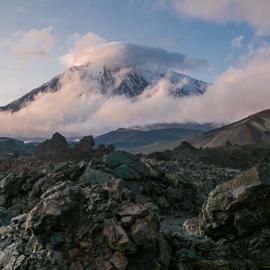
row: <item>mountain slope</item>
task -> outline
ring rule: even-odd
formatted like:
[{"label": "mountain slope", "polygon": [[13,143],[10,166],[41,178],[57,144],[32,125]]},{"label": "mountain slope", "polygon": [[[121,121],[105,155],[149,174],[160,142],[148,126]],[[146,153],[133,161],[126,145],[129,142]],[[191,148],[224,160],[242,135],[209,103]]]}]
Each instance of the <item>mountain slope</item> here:
[{"label": "mountain slope", "polygon": [[245,145],[246,144],[263,144],[270,145],[270,110],[267,110],[257,113],[246,118],[231,124],[205,133],[197,137],[191,141],[195,146],[206,147],[214,147],[224,145],[227,141],[233,144]]},{"label": "mountain slope", "polygon": [[148,153],[156,151],[162,151],[167,149],[171,149],[175,147],[181,143],[181,141],[188,139],[204,132],[211,129],[212,125],[210,124],[201,125],[192,123],[188,124],[181,124],[174,123],[170,124],[160,124],[150,125],[125,129],[123,128],[112,131],[102,135],[95,138],[96,144],[112,144],[119,149],[127,150],[136,153]]},{"label": "mountain slope", "polygon": [[0,159],[5,159],[11,157],[18,154],[19,155],[23,155],[32,153],[34,150],[34,146],[30,144],[27,144],[22,141],[6,137],[0,137]]},{"label": "mountain slope", "polygon": [[124,95],[129,98],[132,98],[142,94],[147,87],[156,83],[161,79],[165,79],[169,81],[173,86],[169,94],[178,97],[190,95],[200,95],[204,93],[208,87],[207,83],[177,72],[171,72],[166,74],[155,71],[144,70],[137,68],[124,68],[112,69],[107,66],[97,67],[89,62],[87,65],[73,67],[68,69],[48,82],[30,92],[18,99],[5,106],[0,107],[0,111],[8,111],[15,112],[26,106],[30,103],[34,101],[37,95],[46,93],[55,92],[60,90],[65,79],[75,78],[79,78],[79,80],[87,84],[95,83],[97,86],[95,90],[99,89],[101,94],[111,96],[119,96]]}]

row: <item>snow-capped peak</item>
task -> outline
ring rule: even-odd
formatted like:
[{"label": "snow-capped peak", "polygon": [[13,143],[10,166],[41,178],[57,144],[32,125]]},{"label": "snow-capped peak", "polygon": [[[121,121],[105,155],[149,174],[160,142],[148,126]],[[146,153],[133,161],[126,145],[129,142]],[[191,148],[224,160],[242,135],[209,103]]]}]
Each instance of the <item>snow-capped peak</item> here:
[{"label": "snow-capped peak", "polygon": [[172,72],[172,71],[165,73],[155,70],[156,71],[133,67],[117,67],[112,68],[108,66],[98,66],[90,62],[85,65],[72,67],[41,86],[31,91],[19,99],[1,108],[0,111],[10,111],[14,112],[19,110],[31,102],[34,101],[36,96],[41,93],[53,92],[60,91],[63,81],[67,81],[67,78],[71,80],[75,78],[86,83],[94,82],[99,86],[98,88],[101,94],[105,94],[111,96],[125,95],[126,97],[131,98],[138,96],[143,93],[148,86],[154,85],[163,79],[168,81],[172,86],[168,94],[180,97],[190,95],[199,95],[204,93],[208,87],[207,83],[177,72]]}]

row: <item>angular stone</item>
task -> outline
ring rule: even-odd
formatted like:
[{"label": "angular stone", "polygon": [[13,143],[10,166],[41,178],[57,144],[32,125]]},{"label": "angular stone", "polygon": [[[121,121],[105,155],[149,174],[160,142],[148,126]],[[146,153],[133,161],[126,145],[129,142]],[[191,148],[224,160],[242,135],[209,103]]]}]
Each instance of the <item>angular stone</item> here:
[{"label": "angular stone", "polygon": [[150,224],[143,219],[138,219],[132,224],[131,229],[131,236],[137,246],[141,246],[145,248],[154,248],[156,244],[156,235],[152,228]]},{"label": "angular stone", "polygon": [[19,224],[25,222],[27,220],[28,214],[20,214],[20,215],[13,217],[11,220],[12,223]]},{"label": "angular stone", "polygon": [[142,205],[138,204],[130,203],[126,203],[128,204],[124,204],[118,212],[119,215],[122,216],[134,216],[136,217],[145,216],[148,212],[147,208]]},{"label": "angular stone", "polygon": [[128,264],[128,260],[124,254],[118,251],[116,251],[112,256],[110,259],[110,261],[114,266],[117,270],[125,270]]},{"label": "angular stone", "polygon": [[[264,164],[257,167],[250,169],[234,179],[216,187],[209,195],[208,199],[202,210],[201,229],[205,234],[215,237],[222,237],[235,234],[235,230],[240,226],[252,226],[249,222],[256,217],[253,216],[263,216],[269,220],[270,220],[270,211],[268,206],[270,199],[270,168]],[[252,231],[252,227],[246,228],[246,232]],[[245,228],[240,228],[240,234],[243,234]],[[245,221],[241,221],[243,215],[246,215]],[[242,225],[239,224],[243,222]]]},{"label": "angular stone", "polygon": [[128,164],[123,164],[117,167],[113,170],[113,172],[115,176],[126,180],[130,180],[139,179],[150,176],[150,172],[148,168],[140,161],[135,161],[135,162]]},{"label": "angular stone", "polygon": [[88,151],[92,150],[92,149],[95,144],[95,142],[93,136],[86,136],[82,138],[79,143],[77,147],[77,149],[81,150],[82,151]]},{"label": "angular stone", "polygon": [[81,219],[81,211],[82,204],[81,204],[84,199],[84,192],[79,186],[75,186],[72,182],[60,182],[54,186],[46,192],[41,196],[41,200],[31,211],[28,217],[27,222],[27,227],[33,230],[36,234],[43,233],[53,233],[53,228],[56,226],[73,226],[80,223]]},{"label": "angular stone", "polygon": [[95,184],[104,184],[110,182],[111,182],[116,179],[115,178],[114,176],[108,173],[98,170],[93,169],[89,167],[88,167],[83,174],[80,179],[81,182],[82,180],[82,183],[87,185],[88,184],[92,185]]},{"label": "angular stone", "polygon": [[130,153],[122,151],[115,151],[109,154],[104,156],[103,161],[106,165],[111,167],[114,168],[123,164],[126,164],[131,163],[138,160],[138,158]]},{"label": "angular stone", "polygon": [[120,252],[124,252],[127,254],[131,254],[136,253],[137,249],[136,246],[128,236],[124,229],[122,228],[120,224],[115,221],[111,220],[109,221],[105,221],[103,232],[103,234],[106,238],[110,247],[115,250],[122,251]]}]

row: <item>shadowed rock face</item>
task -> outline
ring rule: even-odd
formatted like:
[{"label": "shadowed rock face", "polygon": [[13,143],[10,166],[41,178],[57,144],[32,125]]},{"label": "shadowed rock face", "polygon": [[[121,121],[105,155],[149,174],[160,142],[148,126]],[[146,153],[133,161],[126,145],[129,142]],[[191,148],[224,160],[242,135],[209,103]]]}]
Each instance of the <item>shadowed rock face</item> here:
[{"label": "shadowed rock face", "polygon": [[82,151],[91,151],[93,148],[95,144],[95,142],[93,136],[86,136],[82,138],[76,148],[77,150]]},{"label": "shadowed rock face", "polygon": [[111,167],[115,176],[123,179],[130,180],[137,179],[137,180],[150,176],[150,172],[148,167],[143,163],[135,156],[127,152],[121,151],[116,151],[104,156],[103,161],[110,169]]},{"label": "shadowed rock face", "polygon": [[[267,164],[262,164],[245,172],[232,180],[218,186],[210,193],[207,201],[203,208],[202,214],[201,229],[204,233],[216,237],[227,237],[240,235],[244,235],[246,231],[241,231],[241,226],[239,218],[241,214],[245,214],[250,217],[249,222],[255,218],[256,218],[255,214],[260,214],[257,218],[264,213],[266,218],[270,218],[267,207],[269,205],[270,193],[270,168]],[[254,230],[255,228],[250,227],[246,233],[250,232],[250,230]],[[241,225],[247,225],[247,223]]]},{"label": "shadowed rock face", "polygon": [[51,139],[47,140],[42,143],[38,145],[34,156],[36,159],[45,161],[50,163],[54,163],[71,160],[78,161],[83,160],[88,161],[95,156],[103,157],[104,154],[109,153],[115,149],[110,146],[101,148],[99,148],[96,150],[93,149],[95,142],[92,136],[86,136],[81,139],[78,144],[71,148],[68,143],[65,137],[59,133],[55,133]]},{"label": "shadowed rock face", "polygon": [[215,239],[226,238],[238,248],[239,252],[248,257],[252,258],[263,269],[270,268],[270,177],[270,168],[269,164],[261,164],[245,172],[232,180],[218,186],[210,193],[207,202],[204,204],[201,218],[199,219],[200,233],[214,238]]},{"label": "shadowed rock face", "polygon": [[53,134],[52,138],[45,141],[37,146],[36,152],[35,154],[38,159],[42,159],[50,161],[51,160],[59,160],[68,158],[71,154],[67,141],[65,137],[58,133],[54,133],[56,134]]}]

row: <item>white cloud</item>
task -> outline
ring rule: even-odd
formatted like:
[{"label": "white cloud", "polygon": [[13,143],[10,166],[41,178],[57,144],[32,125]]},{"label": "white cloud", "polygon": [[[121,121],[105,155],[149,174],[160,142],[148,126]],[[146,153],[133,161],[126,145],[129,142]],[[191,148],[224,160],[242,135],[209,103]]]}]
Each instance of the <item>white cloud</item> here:
[{"label": "white cloud", "polygon": [[193,120],[202,122],[206,121],[225,122],[232,122],[265,109],[269,109],[270,89],[269,91],[270,80],[269,76],[270,64],[270,45],[257,49],[250,58],[245,60],[245,66],[239,67],[231,68],[218,76],[213,83],[204,96],[198,98],[196,97],[184,105],[193,108],[189,110],[190,115]]},{"label": "white cloud", "polygon": [[179,15],[185,16],[187,17],[196,18],[207,21],[212,21],[220,23],[233,22],[247,22],[258,31],[261,31],[265,34],[270,34],[270,22],[269,18],[270,8],[270,0],[256,0],[258,1],[250,0],[169,0],[170,3]]},{"label": "white cloud", "polygon": [[96,64],[99,66],[107,65],[113,68],[116,67],[141,67],[154,69],[171,70],[179,70],[184,71],[189,70],[196,70],[208,66],[207,61],[193,58],[179,53],[173,53],[162,49],[118,42],[106,42],[103,38],[91,33],[87,33],[86,35],[78,37],[72,50],[67,54],[59,58],[66,68],[67,67],[83,65],[89,62]]},{"label": "white cloud", "polygon": [[8,48],[10,53],[18,57],[21,57],[26,59],[31,58],[35,58],[46,57],[50,55],[52,51],[55,40],[52,34],[53,27],[48,27],[43,29],[33,29],[29,31],[19,31],[14,33],[7,43]]},{"label": "white cloud", "polygon": [[231,44],[233,48],[240,48],[242,47],[242,43],[244,38],[245,37],[241,35],[237,37],[236,37],[232,40]]},{"label": "white cloud", "polygon": [[[240,49],[241,48],[243,44],[242,45],[244,37],[245,36],[239,35],[241,36],[235,37],[236,38],[232,39],[231,44],[231,50],[229,54],[225,57],[225,60],[226,62],[231,60],[235,55],[235,51],[236,49]],[[250,44],[247,45],[250,46]]]},{"label": "white cloud", "polygon": [[99,134],[116,128],[160,122],[183,122],[187,121],[208,122],[229,122],[234,121],[256,112],[269,108],[270,92],[269,88],[270,82],[269,74],[270,66],[270,46],[259,48],[243,67],[231,68],[217,77],[213,84],[203,96],[191,97],[176,99],[167,94],[173,86],[170,81],[165,78],[150,87],[141,95],[134,100],[123,97],[110,97],[100,94],[98,82],[92,81],[83,81],[76,75],[68,75],[62,79],[62,87],[59,92],[38,96],[35,102],[16,113],[0,113],[0,123],[2,135],[21,136],[41,136],[45,137],[58,130],[68,136],[91,134]]},{"label": "white cloud", "polygon": [[107,42],[106,41],[104,38],[94,33],[90,32],[89,32],[84,35],[82,35],[79,33],[75,33],[73,34],[71,39],[73,39],[75,43],[74,49],[71,51],[75,52],[82,51],[88,48],[88,47],[103,43]]}]

